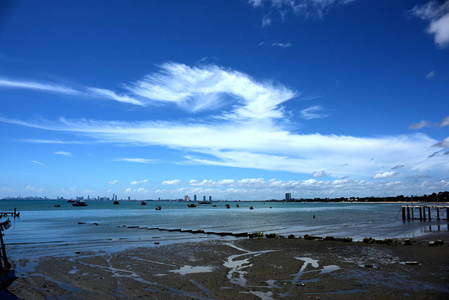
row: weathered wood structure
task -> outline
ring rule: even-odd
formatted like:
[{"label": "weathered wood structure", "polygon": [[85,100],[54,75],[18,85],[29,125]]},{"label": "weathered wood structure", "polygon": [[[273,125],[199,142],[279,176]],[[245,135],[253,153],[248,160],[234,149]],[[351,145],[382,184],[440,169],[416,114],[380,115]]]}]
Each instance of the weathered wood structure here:
[{"label": "weathered wood structure", "polygon": [[[449,212],[449,205],[403,205],[402,208],[402,220],[418,220],[425,221],[427,220],[432,221],[432,211],[436,211],[436,220],[448,220]],[[415,217],[415,212],[417,209],[419,213],[419,217]],[[444,219],[443,217],[444,211],[445,209],[446,214]],[[441,215],[440,213],[440,208],[443,212]]]}]

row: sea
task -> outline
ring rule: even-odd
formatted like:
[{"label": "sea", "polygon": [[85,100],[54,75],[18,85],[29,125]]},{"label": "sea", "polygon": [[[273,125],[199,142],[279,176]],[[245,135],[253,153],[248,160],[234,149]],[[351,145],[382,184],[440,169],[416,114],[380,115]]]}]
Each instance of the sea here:
[{"label": "sea", "polygon": [[[76,207],[66,201],[58,200],[0,200],[0,212],[15,211],[20,212],[20,217],[3,216],[0,221],[10,219],[12,227],[3,232],[8,255],[14,260],[24,258],[34,259],[45,256],[70,255],[82,251],[102,251],[113,252],[135,247],[155,247],[166,244],[218,240],[230,240],[249,237],[240,237],[230,234],[263,232],[265,234],[272,233],[286,237],[292,234],[296,237],[307,235],[320,236],[332,236],[336,238],[350,237],[355,241],[360,241],[367,237],[376,239],[395,238],[414,238],[435,232],[448,231],[449,226],[445,209],[440,209],[440,220],[436,220],[436,211],[432,212],[432,220],[422,221],[416,220],[402,221],[401,203],[302,203],[280,202],[225,202],[218,201],[211,204],[199,204],[195,207],[188,207],[186,202],[148,201],[142,206],[140,201],[120,201],[117,206],[110,201],[85,201],[89,205],[82,207]],[[155,210],[158,205],[162,210]]]}]

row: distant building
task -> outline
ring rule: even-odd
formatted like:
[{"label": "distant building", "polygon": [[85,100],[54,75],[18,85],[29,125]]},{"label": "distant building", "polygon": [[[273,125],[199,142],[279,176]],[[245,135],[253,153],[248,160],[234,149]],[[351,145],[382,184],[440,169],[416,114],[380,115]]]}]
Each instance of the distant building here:
[{"label": "distant building", "polygon": [[194,201],[197,201],[197,196],[198,195],[194,194]]},{"label": "distant building", "polygon": [[209,196],[209,200],[211,203],[212,199],[212,196]]},{"label": "distant building", "polygon": [[286,201],[290,201],[291,199],[291,193],[285,193],[285,199]]},{"label": "distant building", "polygon": [[203,201],[206,201],[206,196],[203,196]]},{"label": "distant building", "polygon": [[184,196],[184,201],[189,201],[189,196],[187,195]]},{"label": "distant building", "polygon": [[128,197],[128,201],[131,200],[129,195]]}]

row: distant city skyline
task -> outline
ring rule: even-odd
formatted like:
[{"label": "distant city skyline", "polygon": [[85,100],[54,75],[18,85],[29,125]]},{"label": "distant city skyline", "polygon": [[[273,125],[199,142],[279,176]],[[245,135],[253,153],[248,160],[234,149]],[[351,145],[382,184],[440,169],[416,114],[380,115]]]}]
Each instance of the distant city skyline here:
[{"label": "distant city skyline", "polygon": [[186,195],[212,195],[213,199],[244,200],[279,199],[289,192],[294,199],[412,195],[420,195],[449,190],[449,1],[411,0],[407,1],[319,0],[250,0],[93,1],[22,0],[0,2],[0,197],[33,196],[54,198],[95,197],[114,194],[133,199],[181,199]]}]

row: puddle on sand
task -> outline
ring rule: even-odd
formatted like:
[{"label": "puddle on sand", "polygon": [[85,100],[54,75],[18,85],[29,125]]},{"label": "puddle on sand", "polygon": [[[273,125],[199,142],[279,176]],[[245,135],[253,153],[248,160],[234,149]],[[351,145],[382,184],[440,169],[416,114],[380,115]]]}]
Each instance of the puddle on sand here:
[{"label": "puddle on sand", "polygon": [[211,272],[215,269],[213,267],[209,266],[192,266],[186,265],[177,270],[170,270],[169,272],[177,273],[181,275],[184,275],[196,273],[206,273]]}]

